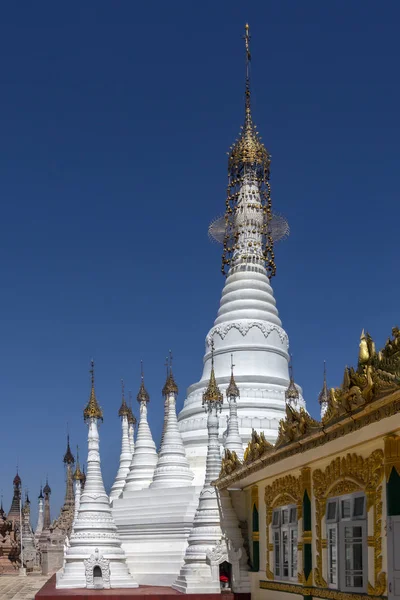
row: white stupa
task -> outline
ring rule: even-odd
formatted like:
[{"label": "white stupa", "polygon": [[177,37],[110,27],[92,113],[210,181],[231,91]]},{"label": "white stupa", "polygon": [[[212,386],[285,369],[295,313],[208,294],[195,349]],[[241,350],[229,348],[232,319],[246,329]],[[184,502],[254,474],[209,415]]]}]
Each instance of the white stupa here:
[{"label": "white stupa", "polygon": [[125,399],[123,380],[121,381],[122,389],[122,400],[118,415],[121,419],[122,431],[122,436],[120,460],[118,472],[110,493],[110,501],[118,497],[121,493],[125,485],[126,479],[129,472],[133,455],[132,452],[132,444],[129,431],[130,423],[129,425],[130,411]]},{"label": "white stupa", "polygon": [[42,532],[43,528],[44,520],[44,499],[43,495],[42,486],[40,488],[40,493],[38,497],[38,516],[37,525],[35,531],[35,540],[38,541]]},{"label": "white stupa", "polygon": [[[285,416],[285,392],[289,384],[289,371],[288,336],[282,326],[270,281],[275,272],[271,204],[269,180],[270,156],[259,136],[252,119],[250,99],[250,81],[248,68],[246,77],[245,119],[241,134],[229,153],[228,167],[229,175],[222,269],[227,276],[217,317],[206,338],[203,373],[199,382],[190,386],[183,408],[178,417],[180,429],[191,466],[195,473],[195,483],[202,482],[204,475],[207,447],[207,419],[202,408],[202,398],[210,378],[211,362],[211,340],[215,345],[215,374],[218,385],[224,392],[230,381],[230,357],[234,352],[236,365],[235,376],[240,389],[240,400],[237,405],[240,434],[245,445],[249,441],[253,428],[264,433],[267,440],[274,442],[278,433],[279,420]],[[249,35],[246,27],[246,48],[247,66],[249,57],[248,47]],[[224,423],[228,407],[223,407],[220,419]],[[299,406],[305,406],[299,387]]]},{"label": "white stupa", "polygon": [[112,515],[108,497],[105,491],[101,472],[99,446],[98,421],[103,419],[102,411],[97,402],[94,386],[94,372],[92,363],[92,381],[90,399],[84,411],[84,417],[89,427],[88,438],[88,448],[87,471],[85,486],[80,499],[78,513],[74,521],[73,530],[64,557],[64,568],[57,573],[56,585],[57,589],[64,588],[134,588],[139,586],[133,579],[127,567],[126,560]]},{"label": "white stupa", "polygon": [[242,439],[240,435],[237,411],[237,401],[240,397],[240,393],[235,381],[233,373],[233,358],[232,356],[231,371],[231,376],[229,384],[226,390],[226,394],[229,405],[229,413],[227,430],[227,434],[224,443],[224,448],[235,452],[239,459],[242,460],[244,455]]}]

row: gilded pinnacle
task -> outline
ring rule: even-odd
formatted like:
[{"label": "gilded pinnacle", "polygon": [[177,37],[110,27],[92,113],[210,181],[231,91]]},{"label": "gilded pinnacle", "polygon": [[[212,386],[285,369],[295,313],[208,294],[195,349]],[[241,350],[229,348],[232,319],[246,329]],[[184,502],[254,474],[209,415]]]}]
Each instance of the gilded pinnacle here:
[{"label": "gilded pinnacle", "polygon": [[69,435],[68,433],[67,436],[67,449],[63,459],[64,464],[71,465],[75,463],[75,460],[73,456],[70,448]]},{"label": "gilded pinnacle", "polygon": [[296,404],[299,399],[299,392],[294,382],[293,375],[292,365],[290,363],[290,380],[289,385],[286,391],[285,392],[285,398],[286,402],[292,402]]},{"label": "gilded pinnacle", "polygon": [[79,459],[79,449],[77,445],[77,453],[76,466],[75,471],[73,475],[73,479],[77,481],[82,481],[84,477],[82,471],[80,470]]},{"label": "gilded pinnacle", "polygon": [[170,369],[164,386],[162,390],[162,395],[167,396],[173,394],[177,395],[178,393],[178,388],[173,376],[172,369]]},{"label": "gilded pinnacle", "polygon": [[101,409],[97,401],[95,393],[94,384],[94,362],[92,359],[91,363],[91,367],[90,371],[91,375],[91,391],[89,401],[86,407],[83,412],[85,422],[86,421],[92,418],[95,419],[103,420],[103,414]]},{"label": "gilded pinnacle", "polygon": [[144,402],[148,403],[150,401],[150,397],[146,389],[145,390],[144,381],[143,362],[141,362],[141,383],[139,391],[137,396],[137,400],[139,403]]},{"label": "gilded pinnacle", "polygon": [[126,402],[124,392],[124,383],[122,379],[121,378],[122,396],[122,400],[120,408],[118,414],[118,416],[122,417],[126,416],[129,421],[129,408]]},{"label": "gilded pinnacle", "polygon": [[203,399],[202,403],[204,407],[205,404],[211,405],[212,404],[221,405],[223,402],[223,396],[216,382],[215,374],[214,369],[214,343],[212,340],[211,345],[211,371],[210,378],[207,389],[203,394]]},{"label": "gilded pinnacle", "polygon": [[327,387],[326,374],[326,364],[324,360],[324,370],[323,385],[320,393],[318,397],[318,401],[320,405],[327,404],[328,404],[329,400],[329,392]]}]

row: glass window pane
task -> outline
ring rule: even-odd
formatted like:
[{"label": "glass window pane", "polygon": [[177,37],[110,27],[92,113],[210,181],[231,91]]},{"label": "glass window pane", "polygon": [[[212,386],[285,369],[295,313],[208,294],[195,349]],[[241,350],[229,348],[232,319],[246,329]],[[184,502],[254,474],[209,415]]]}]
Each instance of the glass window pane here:
[{"label": "glass window pane", "polygon": [[276,510],[273,513],[272,527],[278,527],[279,525],[279,521],[280,511]]},{"label": "glass window pane", "polygon": [[331,584],[337,584],[337,542],[336,529],[332,528],[329,528],[328,533],[328,572],[328,582]]},{"label": "glass window pane", "polygon": [[336,508],[337,504],[336,501],[334,501],[328,503],[327,512],[327,519],[330,520],[335,520],[336,518]]},{"label": "glass window pane", "polygon": [[296,523],[297,519],[297,509],[294,507],[293,506],[290,510],[290,523]]},{"label": "glass window pane", "polygon": [[345,499],[347,500],[342,500],[341,503],[342,508],[341,517],[345,519],[346,518],[350,518],[351,514],[351,503],[350,499]]},{"label": "glass window pane", "polygon": [[282,524],[288,524],[288,509],[283,509],[282,512]]},{"label": "glass window pane", "polygon": [[344,527],[345,566],[345,586],[352,588],[363,588],[364,581],[363,574],[363,545],[362,526],[349,526]]},{"label": "glass window pane", "polygon": [[297,526],[296,528],[292,528],[290,532],[290,547],[291,551],[290,562],[290,572],[291,570],[290,576],[292,577],[296,577],[297,573]]},{"label": "glass window pane", "polygon": [[274,556],[275,572],[275,576],[279,577],[280,575],[280,536],[278,531],[277,531],[275,532],[274,533]]},{"label": "glass window pane", "polygon": [[289,552],[288,535],[288,531],[283,529],[282,534],[282,564],[283,562],[282,569],[282,576],[284,577],[288,577],[289,575]]},{"label": "glass window pane", "polygon": [[359,496],[354,498],[354,502],[353,515],[355,517],[362,517],[364,513],[364,503],[365,499],[363,496]]}]

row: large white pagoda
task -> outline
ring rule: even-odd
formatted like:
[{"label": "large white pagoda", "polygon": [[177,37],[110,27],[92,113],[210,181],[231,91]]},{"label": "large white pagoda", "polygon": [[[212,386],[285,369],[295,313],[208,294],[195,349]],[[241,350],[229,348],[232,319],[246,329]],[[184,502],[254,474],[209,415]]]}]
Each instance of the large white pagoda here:
[{"label": "large white pagoda", "polygon": [[[166,383],[163,390],[165,401],[164,425],[160,451],[157,455],[147,419],[148,394],[144,387],[143,376],[138,396],[140,407],[140,421],[135,449],[124,483],[119,469],[111,497],[113,515],[126,557],[128,567],[139,584],[170,585],[175,582],[178,590],[202,589],[193,579],[191,564],[188,540],[195,547],[196,531],[204,506],[200,502],[205,488],[210,488],[210,472],[206,475],[206,462],[210,438],[210,417],[204,413],[203,403],[211,379],[230,402],[222,404],[222,411],[213,415],[213,441],[217,430],[218,445],[242,455],[244,446],[249,440],[253,429],[264,432],[266,438],[272,442],[277,438],[279,422],[285,415],[286,402],[298,408],[305,405],[300,390],[289,373],[288,337],[279,318],[270,280],[275,273],[273,245],[274,237],[269,180],[270,155],[261,141],[252,120],[249,66],[249,31],[246,25],[246,55],[245,122],[238,140],[231,149],[228,164],[229,176],[223,239],[223,257],[222,270],[227,276],[217,317],[206,338],[203,374],[199,382],[192,385],[177,420],[176,401],[178,390],[169,364]],[[223,532],[230,541],[222,540],[216,545],[230,545],[231,556],[245,556],[230,499],[220,498],[221,513],[215,524],[216,532]],[[128,446],[125,425],[120,465],[124,465],[126,471]],[[205,548],[202,542],[202,560],[216,552],[215,547]],[[232,353],[235,361],[235,381],[232,370]],[[223,433],[228,416],[228,427],[225,439]],[[246,587],[246,579],[243,575],[240,586]]]}]

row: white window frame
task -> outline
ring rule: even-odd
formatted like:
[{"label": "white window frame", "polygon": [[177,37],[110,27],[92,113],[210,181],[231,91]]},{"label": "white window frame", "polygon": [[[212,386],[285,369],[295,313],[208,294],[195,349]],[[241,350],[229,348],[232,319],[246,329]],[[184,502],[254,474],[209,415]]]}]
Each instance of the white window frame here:
[{"label": "white window frame", "polygon": [[[326,524],[327,551],[327,573],[328,587],[334,589],[338,589],[343,592],[349,592],[366,593],[368,584],[368,554],[367,531],[366,497],[364,493],[355,493],[355,494],[339,496],[335,498],[327,499],[325,520]],[[361,527],[362,561],[362,568],[360,572],[364,586],[357,587],[346,585],[346,548],[345,527]],[[332,574],[332,563],[333,547],[330,543],[331,532],[334,532],[336,542],[335,555],[336,564],[334,574]],[[354,515],[356,499],[362,497],[363,499],[363,509],[362,513],[358,515]],[[349,502],[350,506],[350,511],[348,516],[343,516],[343,502]],[[328,518],[329,506],[336,505],[335,514]]]},{"label": "white window frame", "polygon": [[[273,559],[273,570],[275,580],[290,581],[298,581],[298,564],[297,560],[298,548],[298,526],[297,505],[288,505],[279,507],[273,510],[272,521]],[[286,538],[288,559],[287,570],[288,574],[284,576],[284,538]],[[287,522],[284,522],[284,511],[287,511]]]}]

